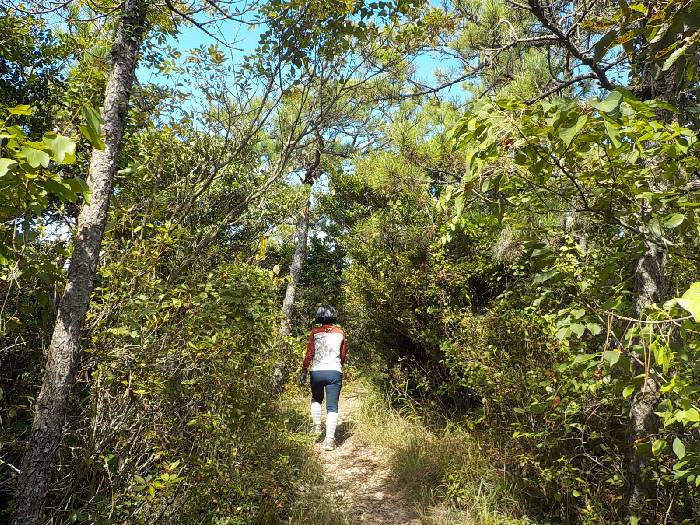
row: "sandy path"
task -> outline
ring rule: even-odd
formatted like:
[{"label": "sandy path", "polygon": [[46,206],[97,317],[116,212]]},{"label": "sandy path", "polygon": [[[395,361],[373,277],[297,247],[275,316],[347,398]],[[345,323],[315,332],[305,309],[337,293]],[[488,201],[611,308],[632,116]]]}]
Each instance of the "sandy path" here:
[{"label": "sandy path", "polygon": [[326,475],[329,492],[342,499],[349,510],[353,524],[371,524],[420,525],[421,522],[413,507],[402,493],[400,487],[392,480],[390,471],[381,452],[361,441],[352,434],[352,417],[360,402],[361,392],[351,391],[341,396],[340,407],[340,416],[341,422],[336,433],[337,448],[331,452],[324,452],[320,443],[317,446]]}]

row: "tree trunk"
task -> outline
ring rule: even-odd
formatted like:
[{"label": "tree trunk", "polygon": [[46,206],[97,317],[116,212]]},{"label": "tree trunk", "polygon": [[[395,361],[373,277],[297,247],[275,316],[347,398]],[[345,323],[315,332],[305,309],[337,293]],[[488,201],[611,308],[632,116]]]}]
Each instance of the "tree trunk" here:
[{"label": "tree trunk", "polygon": [[[644,471],[649,459],[649,454],[645,447],[644,452],[636,453],[636,443],[649,442],[658,431],[659,421],[654,412],[661,397],[657,380],[642,366],[637,363],[637,374],[645,373],[645,379],[641,389],[634,394],[631,400],[629,410],[628,436],[629,442],[627,510],[628,517],[643,510],[645,500],[656,497],[657,485]],[[635,285],[634,290],[637,295],[635,309],[636,318],[641,319],[645,309],[653,303],[663,301],[666,293],[665,266],[667,253],[666,248],[646,240],[645,251],[638,261],[635,273]],[[630,87],[631,91],[641,100],[659,99],[678,105],[682,98],[677,89],[675,78],[676,74],[675,67],[658,75],[648,57],[634,56],[632,60],[633,70]],[[660,176],[656,181],[659,190],[666,190],[668,182]],[[659,117],[667,121],[675,116],[667,112],[659,112]],[[656,158],[651,162],[660,166],[664,159]],[[643,207],[641,212],[647,216],[649,210]],[[642,50],[646,42],[640,42]]]},{"label": "tree trunk", "polygon": [[291,332],[291,319],[296,292],[304,262],[308,239],[308,232],[310,220],[310,186],[309,188],[305,206],[298,220],[296,234],[296,243],[295,250],[290,268],[290,280],[286,289],[285,297],[282,305],[283,317],[280,328],[280,336],[288,336]]},{"label": "tree trunk", "polygon": [[67,280],[48,352],[48,359],[43,382],[36,404],[35,416],[23,463],[12,521],[16,525],[38,525],[41,521],[42,507],[50,486],[55,455],[61,443],[69,396],[81,354],[80,340],[98,263],[100,247],[105,227],[116,164],[126,120],[130,93],[134,80],[138,52],[145,30],[145,4],[140,0],[125,0],[115,41],[111,49],[112,67],[106,86],[102,115],[104,126],[105,149],[101,151],[93,148],[89,170],[90,202],[83,205],[79,215],[73,250],[68,270]]},{"label": "tree trunk", "polygon": [[296,290],[301,274],[306,253],[308,238],[308,232],[310,220],[311,195],[314,182],[322,174],[321,159],[324,145],[324,141],[321,133],[317,128],[315,148],[302,182],[306,194],[305,205],[299,218],[297,225],[295,250],[290,268],[290,280],[288,284],[282,306],[283,316],[280,327],[280,357],[272,374],[272,388],[275,393],[281,393],[287,380],[290,370],[290,361],[287,355],[287,347],[285,341],[285,337],[291,334],[291,318],[296,294]]},{"label": "tree trunk", "polygon": [[290,372],[289,367],[289,361],[286,355],[286,345],[283,339],[291,333],[291,319],[297,288],[300,278],[306,253],[310,220],[310,210],[311,184],[305,184],[305,191],[308,193],[304,207],[298,219],[296,234],[295,250],[289,272],[290,280],[287,286],[282,306],[283,317],[280,325],[281,355],[273,373],[273,391],[277,393],[281,392]]},{"label": "tree trunk", "polygon": [[[654,413],[660,398],[659,385],[643,366],[636,364],[637,374],[645,373],[646,377],[641,389],[635,393],[630,402],[628,436],[629,443],[628,474],[628,515],[632,515],[641,510],[646,499],[655,497],[656,488],[655,483],[643,472],[651,456],[646,446],[643,452],[637,452],[635,444],[647,441],[658,432],[658,419]],[[661,301],[665,294],[665,285],[664,272],[666,255],[664,249],[651,242],[646,242],[646,252],[640,257],[635,271],[636,315],[639,319],[647,307],[653,303]]]}]

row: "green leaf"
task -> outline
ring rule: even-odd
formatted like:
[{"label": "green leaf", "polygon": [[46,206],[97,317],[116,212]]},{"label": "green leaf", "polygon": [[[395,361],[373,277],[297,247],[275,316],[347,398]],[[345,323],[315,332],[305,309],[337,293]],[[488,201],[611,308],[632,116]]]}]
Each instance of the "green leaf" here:
[{"label": "green leaf", "polygon": [[464,208],[465,202],[464,197],[463,195],[459,195],[455,200],[454,209],[454,216],[460,216],[462,213]]},{"label": "green leaf", "polygon": [[635,386],[633,385],[628,385],[628,386],[624,388],[622,392],[623,398],[627,399],[628,398],[633,394],[635,390]]},{"label": "green leaf", "polygon": [[75,176],[75,177],[64,180],[76,194],[83,194],[86,198],[90,191],[90,189],[86,182],[80,177]]},{"label": "green leaf", "polygon": [[673,443],[672,447],[675,454],[678,458],[680,460],[681,460],[685,457],[686,451],[685,446],[681,440],[677,437],[676,437],[673,442]]},{"label": "green leaf", "polygon": [[611,48],[611,44],[612,44],[616,41],[618,34],[618,30],[614,29],[603,35],[599,40],[594,46],[594,59],[597,63],[607,52]]},{"label": "green leaf", "polygon": [[47,167],[49,166],[50,156],[45,152],[35,148],[27,146],[23,146],[21,150],[18,155],[20,157],[26,159],[27,163],[33,168],[36,168],[40,166]]},{"label": "green leaf", "polygon": [[10,169],[18,164],[15,160],[6,158],[0,158],[0,177],[5,175],[9,170]]},{"label": "green leaf", "polygon": [[27,105],[18,105],[12,108],[8,108],[8,113],[14,115],[31,115],[31,114],[33,110],[31,106]]},{"label": "green leaf", "polygon": [[51,150],[53,159],[60,164],[69,164],[75,161],[76,142],[62,135],[48,134],[43,138],[43,142]]},{"label": "green leaf", "polygon": [[620,359],[621,353],[616,351],[606,351],[604,352],[603,353],[603,358],[611,364],[609,365],[614,365],[618,363],[619,359]]},{"label": "green leaf", "polygon": [[11,126],[5,129],[5,131],[9,134],[10,137],[19,138],[24,138],[26,137],[26,133],[18,126]]},{"label": "green leaf", "polygon": [[596,357],[596,354],[577,354],[574,360],[574,363],[582,363],[587,362],[591,360]]},{"label": "green leaf", "polygon": [[96,149],[101,150],[105,150],[105,145],[100,136],[94,133],[89,127],[84,125],[80,125],[79,129],[84,138],[86,138],[92,146]]},{"label": "green leaf", "polygon": [[586,323],[586,327],[593,336],[598,335],[602,332],[602,328],[600,324],[596,323]]},{"label": "green leaf", "polygon": [[600,111],[606,113],[611,113],[616,111],[619,107],[622,101],[623,97],[622,93],[618,91],[612,91],[605,100],[598,102],[590,102],[591,106]]},{"label": "green leaf", "polygon": [[683,295],[681,298],[676,299],[677,303],[691,314],[696,322],[700,322],[700,282],[695,282],[690,287]]},{"label": "green leaf", "polygon": [[574,319],[579,319],[584,316],[586,312],[585,309],[574,309],[570,311],[571,315]]},{"label": "green leaf", "polygon": [[654,235],[659,238],[663,236],[663,234],[660,223],[659,222],[656,218],[649,220],[648,227],[650,232]]},{"label": "green leaf", "polygon": [[92,106],[88,104],[84,104],[82,107],[82,112],[88,126],[92,129],[98,134],[101,134],[101,130],[102,120],[100,115]]},{"label": "green leaf", "polygon": [[666,441],[662,439],[657,439],[659,440],[655,440],[652,446],[652,453],[654,456],[658,456],[667,446],[667,442]]},{"label": "green leaf", "polygon": [[619,148],[622,144],[619,138],[619,133],[620,129],[611,122],[605,121],[604,124],[607,134],[615,148]]},{"label": "green leaf", "polygon": [[685,217],[684,215],[679,213],[675,213],[667,217],[664,222],[664,227],[668,229],[672,229],[680,225],[684,221]]},{"label": "green leaf", "polygon": [[[580,323],[572,323],[569,327],[572,332],[578,336],[576,337],[581,337],[583,334],[585,330],[585,325]],[[577,361],[578,359],[579,355],[578,357],[577,355]],[[589,355],[593,355],[595,354],[591,354]]]},{"label": "green leaf", "polygon": [[562,341],[570,335],[571,331],[568,326],[559,329],[555,335],[555,336],[558,340]]},{"label": "green leaf", "polygon": [[575,137],[581,130],[585,125],[588,119],[587,115],[581,115],[573,126],[566,128],[560,129],[558,132],[559,137],[560,137],[566,146],[568,148]]},{"label": "green leaf", "polygon": [[65,201],[75,202],[77,200],[77,196],[70,186],[59,181],[51,179],[47,179],[39,184],[44,187],[47,191],[57,196],[62,200]]},{"label": "green leaf", "polygon": [[666,71],[671,68],[676,61],[684,54],[686,53],[693,43],[693,41],[686,39],[686,41],[683,45],[679,47],[672,53],[668,57],[665,61],[662,67],[662,71]]},{"label": "green leaf", "polygon": [[85,104],[82,108],[83,115],[87,125],[80,125],[79,128],[82,134],[90,143],[95,149],[104,150],[105,146],[104,142],[102,141],[101,118],[98,112],[89,105]]},{"label": "green leaf", "polygon": [[681,410],[674,415],[676,420],[685,424],[688,423],[700,422],[700,413],[695,408],[691,408],[687,410]]},{"label": "green leaf", "polygon": [[535,276],[533,280],[534,283],[537,284],[545,282],[550,279],[557,273],[556,270],[551,270],[546,272],[540,273]]}]

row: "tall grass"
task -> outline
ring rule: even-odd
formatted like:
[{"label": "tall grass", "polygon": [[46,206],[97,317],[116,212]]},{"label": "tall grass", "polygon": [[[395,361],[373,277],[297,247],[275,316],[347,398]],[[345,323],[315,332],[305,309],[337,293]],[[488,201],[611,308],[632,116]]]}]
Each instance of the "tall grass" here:
[{"label": "tall grass", "polygon": [[355,413],[354,433],[358,438],[381,448],[388,454],[392,473],[410,498],[418,503],[422,510],[422,522],[427,525],[527,525],[535,523],[524,516],[525,512],[513,495],[517,489],[503,476],[503,470],[493,463],[492,455],[474,437],[461,427],[454,425],[432,430],[421,423],[421,419],[407,407],[401,410],[392,408],[386,396],[377,388],[367,384],[360,409]]},{"label": "tall grass", "polygon": [[293,438],[305,444],[308,448],[308,454],[299,474],[300,483],[297,488],[297,494],[289,512],[288,525],[350,525],[351,523],[345,503],[332,489],[328,479],[326,479],[320,459],[312,446],[315,438],[309,434],[310,421],[309,414],[309,404],[307,391],[295,388],[290,388],[285,397],[283,405],[286,409],[282,416],[288,431]]}]

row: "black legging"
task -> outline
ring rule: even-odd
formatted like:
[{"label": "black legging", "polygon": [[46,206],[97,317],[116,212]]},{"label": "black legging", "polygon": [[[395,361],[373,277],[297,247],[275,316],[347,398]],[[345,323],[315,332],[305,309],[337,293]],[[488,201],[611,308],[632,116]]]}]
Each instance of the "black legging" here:
[{"label": "black legging", "polygon": [[338,412],[338,405],[340,393],[342,386],[342,373],[334,370],[321,370],[317,371],[311,371],[310,376],[310,383],[312,394],[312,401],[322,403],[324,398],[324,389],[327,396],[326,407],[327,412]]}]

